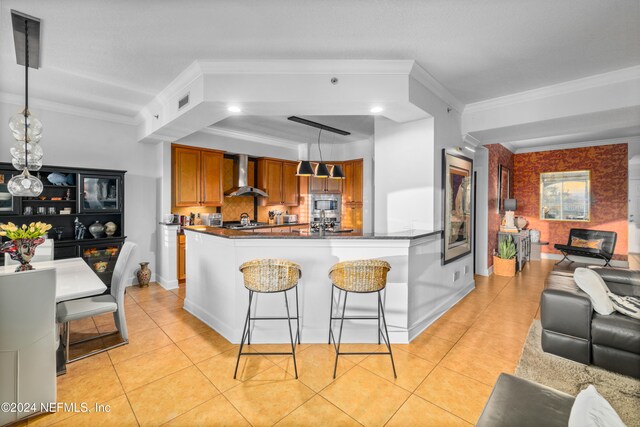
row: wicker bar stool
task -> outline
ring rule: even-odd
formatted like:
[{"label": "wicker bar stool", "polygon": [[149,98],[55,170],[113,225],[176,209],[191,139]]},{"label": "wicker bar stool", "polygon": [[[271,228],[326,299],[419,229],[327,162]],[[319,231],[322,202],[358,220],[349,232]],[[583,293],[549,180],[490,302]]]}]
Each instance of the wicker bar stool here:
[{"label": "wicker bar stool", "polygon": [[[335,379],[339,355],[390,355],[394,377],[397,377],[389,337],[382,300],[380,292],[386,287],[387,272],[392,268],[388,262],[380,260],[357,260],[337,263],[330,269],[329,276],[332,282],[329,336],[329,344],[333,341],[336,357],[334,367],[333,377]],[[344,319],[353,320],[378,320],[378,344],[380,344],[380,336],[384,339],[388,351],[383,353],[361,352],[340,352],[340,348]],[[351,293],[378,293],[378,311],[377,316],[359,316],[345,317],[347,295]],[[335,288],[345,293],[341,317],[334,317],[333,301]],[[337,344],[333,333],[332,325],[334,320],[341,320]],[[381,328],[381,317],[384,328],[384,334]]]},{"label": "wicker bar stool", "polygon": [[[300,329],[297,284],[302,274],[300,266],[290,261],[283,259],[256,259],[242,264],[239,269],[243,273],[244,285],[249,291],[249,304],[234,373],[235,380],[241,356],[270,355],[292,355],[294,364],[295,378],[298,379],[295,352],[295,342],[300,343]],[[291,352],[256,352],[246,353],[242,352],[245,342],[250,346],[251,334],[251,320],[287,320],[288,324],[291,343]],[[284,295],[287,317],[251,317],[251,307],[254,293],[280,293],[281,291]],[[291,318],[288,301],[287,291],[295,288],[296,301],[296,316]],[[296,336],[294,340],[291,324],[292,319],[296,320]]]}]

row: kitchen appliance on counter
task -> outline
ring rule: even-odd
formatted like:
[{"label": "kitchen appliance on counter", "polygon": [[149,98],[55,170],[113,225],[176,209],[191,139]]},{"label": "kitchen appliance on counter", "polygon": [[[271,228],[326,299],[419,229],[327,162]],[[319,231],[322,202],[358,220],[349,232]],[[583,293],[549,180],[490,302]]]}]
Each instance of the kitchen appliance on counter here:
[{"label": "kitchen appliance on counter", "polygon": [[339,229],[341,220],[341,195],[333,194],[311,194],[311,205],[309,222],[312,230],[314,229],[318,229],[323,222],[326,228],[334,228]]},{"label": "kitchen appliance on counter", "polygon": [[284,224],[293,224],[298,223],[298,215],[296,214],[286,214],[282,215],[282,220]]},{"label": "kitchen appliance on counter", "polygon": [[213,227],[222,227],[223,225],[223,217],[222,213],[204,213],[200,215],[202,220],[202,225],[205,225]]}]

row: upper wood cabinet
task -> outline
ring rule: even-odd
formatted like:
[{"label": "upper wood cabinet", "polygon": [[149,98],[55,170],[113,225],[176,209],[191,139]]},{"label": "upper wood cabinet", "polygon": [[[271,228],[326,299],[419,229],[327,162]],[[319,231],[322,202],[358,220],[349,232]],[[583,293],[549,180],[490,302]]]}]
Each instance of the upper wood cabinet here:
[{"label": "upper wood cabinet", "polygon": [[258,187],[268,193],[268,197],[259,198],[261,205],[275,205],[298,206],[299,202],[299,187],[298,178],[296,175],[297,167],[297,163],[288,161],[268,158],[263,158],[258,160]]},{"label": "upper wood cabinet", "polygon": [[346,203],[350,203],[363,204],[363,159],[358,159],[345,162],[343,165],[343,171],[345,175],[345,179],[343,185],[343,201]]},{"label": "upper wood cabinet", "polygon": [[[310,193],[343,193],[343,179],[320,178],[310,177]],[[343,163],[339,162],[328,162],[328,164],[335,165],[339,165],[344,167]],[[317,163],[312,163],[313,168],[315,170]]]},{"label": "upper wood cabinet", "polygon": [[183,146],[172,145],[172,173],[173,195],[173,206],[178,207],[203,206],[221,206],[223,202],[223,191],[222,187],[223,175],[223,153],[218,151],[201,149]]},{"label": "upper wood cabinet", "polygon": [[221,206],[224,200],[223,183],[223,166],[224,156],[222,152],[202,151],[201,156],[202,179],[201,184],[201,205],[206,206]]}]

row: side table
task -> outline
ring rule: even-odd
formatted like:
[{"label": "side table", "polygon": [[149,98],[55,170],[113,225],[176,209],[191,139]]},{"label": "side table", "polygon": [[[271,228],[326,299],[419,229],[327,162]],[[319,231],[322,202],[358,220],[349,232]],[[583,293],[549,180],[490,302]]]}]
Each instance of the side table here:
[{"label": "side table", "polygon": [[531,242],[531,247],[530,260],[534,260],[538,261],[541,260],[541,247],[544,246],[548,245],[550,243],[547,241],[541,241],[537,242]]}]

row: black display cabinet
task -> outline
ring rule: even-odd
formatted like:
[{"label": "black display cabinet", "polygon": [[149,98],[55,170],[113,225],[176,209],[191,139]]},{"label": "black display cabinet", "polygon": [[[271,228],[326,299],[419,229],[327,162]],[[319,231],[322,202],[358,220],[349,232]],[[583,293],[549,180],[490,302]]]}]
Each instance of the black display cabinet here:
[{"label": "black display cabinet", "polygon": [[[54,259],[82,257],[109,288],[114,266],[125,239],[124,232],[124,187],[125,171],[46,166],[33,174],[39,176],[45,187],[40,197],[14,197],[8,192],[7,184],[11,177],[20,173],[9,163],[0,163],[0,223],[12,222],[18,225],[40,221],[53,225],[48,237],[54,240]],[[89,231],[89,227],[96,222],[105,225],[108,221],[116,224],[117,229],[113,235],[94,238]],[[75,217],[87,228],[83,239],[75,239]],[[49,181],[48,176],[53,173],[58,174],[51,180],[60,182],[64,176],[64,184],[57,185]],[[71,214],[60,214],[66,209],[70,210]],[[4,263],[4,257],[0,257],[0,263]]]}]

